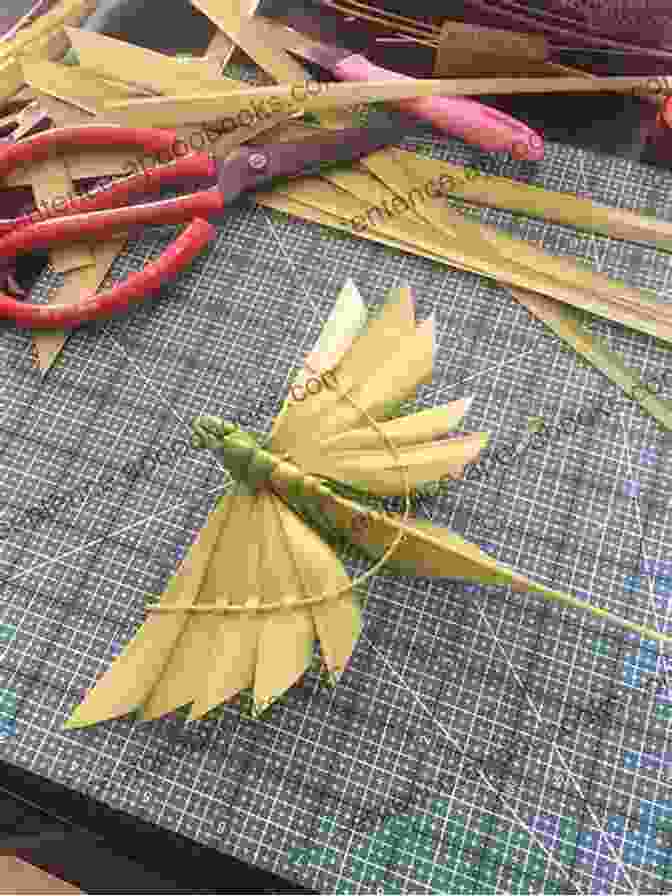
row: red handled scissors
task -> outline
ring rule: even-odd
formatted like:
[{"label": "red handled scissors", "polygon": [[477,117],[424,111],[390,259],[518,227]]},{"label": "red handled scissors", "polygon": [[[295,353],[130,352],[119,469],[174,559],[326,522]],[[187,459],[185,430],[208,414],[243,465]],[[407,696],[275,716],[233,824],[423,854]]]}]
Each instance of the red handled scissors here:
[{"label": "red handled scissors", "polygon": [[[10,260],[20,253],[84,239],[107,238],[142,226],[188,223],[187,227],[156,261],[105,292],[86,296],[79,302],[66,305],[42,305],[21,301],[0,293],[0,318],[12,319],[20,326],[35,328],[74,327],[88,321],[108,317],[126,310],[132,302],[151,294],[189,265],[217,232],[206,219],[224,212],[227,205],[244,193],[271,184],[275,180],[317,173],[326,167],[356,160],[388,145],[401,136],[401,130],[392,124],[327,132],[302,140],[238,148],[221,160],[202,152],[194,152],[177,160],[122,179],[71,201],[46,220],[36,221],[41,212],[0,224],[0,262]],[[16,166],[47,158],[56,150],[90,147],[139,147],[146,153],[170,152],[178,136],[167,130],[126,128],[113,125],[88,125],[47,131],[20,142],[0,148],[0,179],[10,173]],[[213,182],[217,185],[178,198],[149,203],[126,205],[131,198],[150,194],[169,184],[192,181]]]}]

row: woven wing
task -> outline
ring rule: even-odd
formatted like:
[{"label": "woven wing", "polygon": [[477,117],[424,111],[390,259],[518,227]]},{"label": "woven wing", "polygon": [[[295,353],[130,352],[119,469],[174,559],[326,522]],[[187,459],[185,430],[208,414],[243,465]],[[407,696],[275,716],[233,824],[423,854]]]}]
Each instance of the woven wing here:
[{"label": "woven wing", "polygon": [[[487,433],[451,436],[469,407],[468,398],[396,419],[386,420],[392,407],[415,396],[418,386],[431,381],[434,356],[434,318],[416,323],[412,293],[406,286],[392,290],[379,316],[367,322],[362,313],[363,303],[352,283],[339,295],[339,303],[296,382],[305,383],[309,372],[322,381],[319,389],[299,400],[287,399],[271,433],[270,450],[287,454],[304,471],[345,481],[381,496],[403,494],[404,486],[399,466],[406,468],[410,488],[448,474],[458,479],[467,463],[475,459],[488,441]],[[339,316],[347,325],[338,330]]]},{"label": "woven wing", "polygon": [[289,507],[268,491],[252,495],[239,493],[222,498],[149,618],[69,719],[66,728],[87,726],[137,710],[141,719],[152,719],[191,703],[191,718],[198,718],[247,687],[253,689],[256,714],[297,682],[312,660],[315,638],[320,640],[326,667],[337,673],[345,667],[361,631],[360,606],[351,592],[349,576],[333,551]]}]

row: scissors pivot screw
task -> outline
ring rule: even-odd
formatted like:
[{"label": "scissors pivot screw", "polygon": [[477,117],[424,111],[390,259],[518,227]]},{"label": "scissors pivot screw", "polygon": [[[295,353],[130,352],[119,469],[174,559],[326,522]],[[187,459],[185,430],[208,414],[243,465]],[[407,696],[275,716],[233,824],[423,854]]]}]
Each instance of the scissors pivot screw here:
[{"label": "scissors pivot screw", "polygon": [[266,167],[268,163],[268,157],[262,153],[253,153],[249,158],[249,166],[255,170],[260,170]]}]

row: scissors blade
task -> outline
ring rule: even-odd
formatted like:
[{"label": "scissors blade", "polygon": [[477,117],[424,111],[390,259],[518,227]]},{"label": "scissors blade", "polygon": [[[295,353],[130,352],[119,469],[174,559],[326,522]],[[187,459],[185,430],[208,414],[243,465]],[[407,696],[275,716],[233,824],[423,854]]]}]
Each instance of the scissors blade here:
[{"label": "scissors blade", "polygon": [[247,147],[218,163],[218,187],[226,203],[231,202],[242,193],[270,184],[277,180],[317,174],[326,168],[354,161],[398,141],[403,134],[403,130],[395,124],[386,124],[381,126],[352,128],[323,132],[302,140]]}]

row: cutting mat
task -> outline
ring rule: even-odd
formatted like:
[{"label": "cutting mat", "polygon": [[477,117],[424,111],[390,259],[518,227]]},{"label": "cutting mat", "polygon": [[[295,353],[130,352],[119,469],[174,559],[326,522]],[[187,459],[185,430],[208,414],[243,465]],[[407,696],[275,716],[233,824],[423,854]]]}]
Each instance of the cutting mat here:
[{"label": "cutting mat", "polygon": [[[466,429],[491,431],[490,449],[525,445],[539,416],[549,425],[619,393],[598,373],[584,366],[499,286],[409,255],[243,203],[220,222],[218,241],[156,299],[117,321],[80,329],[46,378],[31,366],[28,334],[5,325],[2,331],[2,408],[0,412],[0,673],[3,758],[125,811],[325,893],[672,893],[672,745],[668,742],[672,697],[656,648],[591,619],[503,589],[408,578],[375,577],[370,590],[364,634],[337,689],[320,688],[318,671],[310,671],[264,721],[250,722],[229,706],[215,718],[186,726],[178,715],[149,724],[120,720],[64,734],[61,723],[142,622],[146,596],[159,593],[212,506],[223,478],[214,456],[187,448],[190,419],[211,412],[268,431],[294,366],[314,342],[347,276],[353,277],[370,308],[402,280],[413,285],[420,319],[435,311],[438,330],[436,380],[419,393],[422,407],[473,394]],[[498,559],[556,588],[568,589],[631,618],[663,625],[672,591],[672,441],[631,401],[608,419],[557,437],[476,481],[456,482],[445,495],[425,499],[417,510],[486,547]],[[615,205],[672,217],[672,176],[658,170],[552,143],[542,163],[514,162],[484,155],[457,142],[435,143],[422,131],[404,147]],[[469,212],[556,251],[583,257],[600,269],[672,299],[670,259],[664,254],[493,210]],[[672,371],[672,350],[606,322],[597,327],[646,379]],[[113,267],[116,281],[156,257],[174,235],[173,227],[149,230]],[[42,299],[60,280],[48,271],[33,292]],[[49,517],[34,508],[49,498]]]}]

